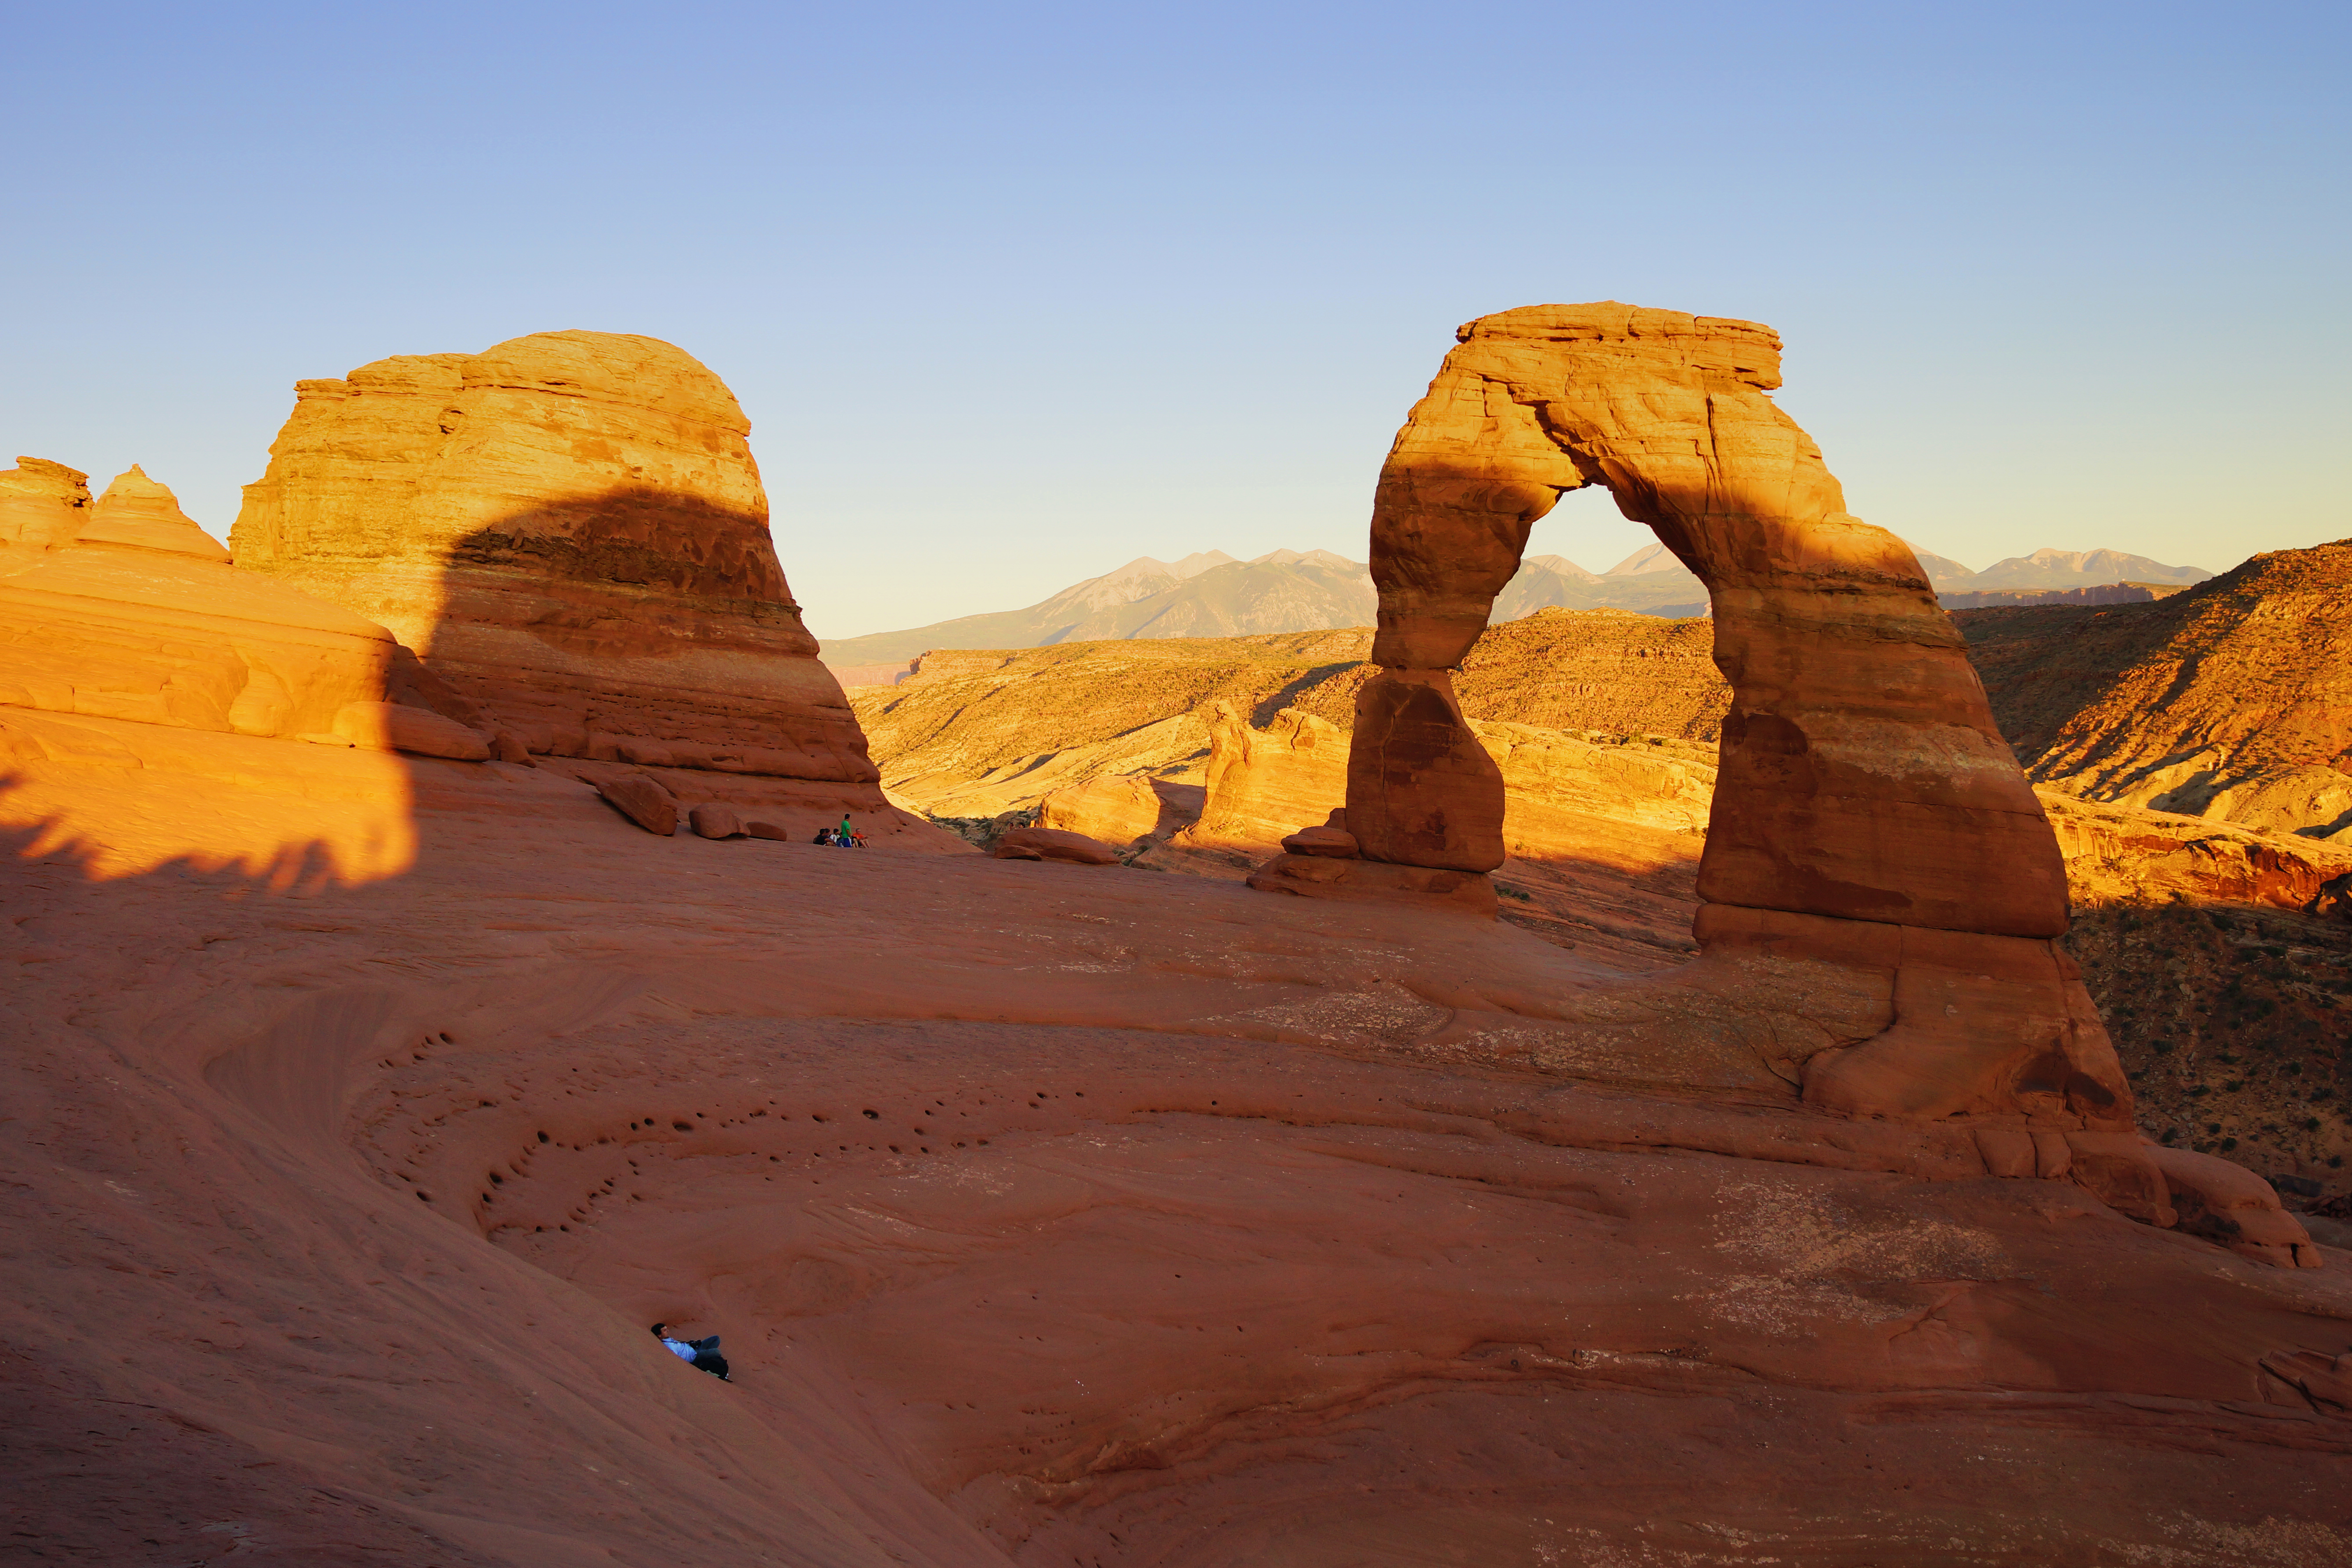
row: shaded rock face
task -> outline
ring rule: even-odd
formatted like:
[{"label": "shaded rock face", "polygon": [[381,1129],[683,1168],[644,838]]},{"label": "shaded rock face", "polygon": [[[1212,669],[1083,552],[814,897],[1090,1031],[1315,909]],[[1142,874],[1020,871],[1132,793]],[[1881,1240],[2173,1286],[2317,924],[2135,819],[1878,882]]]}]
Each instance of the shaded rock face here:
[{"label": "shaded rock face", "polygon": [[[1384,669],[1360,692],[1346,818],[1368,860],[1481,871],[1503,862],[1501,771],[1462,718],[1451,681],[1518,563],[1531,526],[1565,491],[1600,482],[1709,587],[1717,662],[1732,689],[1699,883],[1701,961],[1652,992],[1662,1010],[1625,1037],[1626,1071],[1727,1087],[1747,1072],[1696,1059],[1694,1039],[1747,1037],[1730,1055],[1755,1053],[1757,1020],[1786,1007],[1793,1023],[1762,1050],[1762,1066],[1827,1110],[1924,1118],[1967,1113],[2050,1118],[2091,1131],[2131,1128],[2130,1091],[2077,975],[2051,942],[2067,928],[2064,869],[2043,812],[1994,723],[1963,644],[1909,548],[1851,515],[1814,443],[1765,395],[1780,384],[1778,335],[1757,324],[1608,304],[1518,309],[1470,322],[1393,444],[1377,490],[1370,541],[1381,608],[1372,658]],[[1796,998],[1810,990],[1846,995],[1844,1013]],[[2160,1194],[2164,1183],[2149,1169],[2135,1179]]]},{"label": "shaded rock face", "polygon": [[1996,712],[2034,781],[2081,798],[2201,816],[2256,829],[2352,842],[2352,540],[2256,556],[2222,576],[2154,602],[2096,609],[2052,606],[1973,612],[1959,618]]},{"label": "shaded rock face", "polygon": [[877,778],[837,681],[817,661],[769,538],[766,498],[746,441],[748,423],[722,382],[684,352],[652,338],[566,331],[518,338],[480,353],[397,356],[361,367],[342,380],[304,381],[263,479],[249,488],[231,540],[239,565],[299,585],[386,625],[491,728],[514,733],[539,753],[862,784]]}]

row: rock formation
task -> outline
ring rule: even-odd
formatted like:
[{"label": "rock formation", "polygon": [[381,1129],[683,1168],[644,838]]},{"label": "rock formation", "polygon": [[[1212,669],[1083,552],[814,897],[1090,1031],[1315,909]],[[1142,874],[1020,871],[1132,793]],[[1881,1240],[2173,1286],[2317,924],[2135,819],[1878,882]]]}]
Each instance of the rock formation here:
[{"label": "rock formation", "polygon": [[150,479],[136,464],[109,485],[92,510],[89,520],[77,536],[78,542],[122,544],[227,564],[231,554],[183,511],[170,489]]},{"label": "rock formation", "polygon": [[[92,505],[74,471],[27,458],[13,474],[21,535],[0,556],[13,569],[0,575],[0,707],[17,710],[1,728],[0,751],[34,761],[105,755],[115,769],[158,765],[245,778],[256,770],[305,773],[313,764],[169,739],[170,731],[277,740],[466,762],[530,762],[520,738],[429,670],[383,626],[274,575],[247,570],[181,510],[170,489],[132,468]],[[887,805],[870,783],[761,777],[713,770],[577,761],[572,770],[589,784],[640,785],[680,808],[738,798],[805,837],[818,825],[852,813],[867,831],[902,848],[961,849],[951,837]],[[411,838],[403,818],[417,781],[396,766],[353,785],[320,784],[322,797],[347,794],[352,814],[315,837],[339,875],[373,875],[405,863]],[[180,854],[205,860],[253,838],[217,820],[181,841]],[[117,834],[90,848],[105,861],[171,853],[156,837],[133,852],[131,838]],[[86,815],[79,804],[53,818],[67,832]],[[123,724],[107,731],[28,715]],[[60,518],[77,525],[73,539],[57,539]],[[306,828],[299,816],[282,823],[291,836]],[[646,745],[640,753],[666,760],[673,754]]]},{"label": "rock formation", "polygon": [[[249,488],[231,540],[239,564],[331,600],[389,626],[451,690],[457,717],[515,734],[535,753],[859,786],[877,777],[839,686],[817,660],[769,539],[767,506],[738,403],[715,375],[682,351],[650,338],[567,331],[519,337],[479,354],[396,356],[362,366],[342,380],[304,381],[263,478]],[[834,793],[878,809],[879,795],[853,787]]]},{"label": "rock formation", "polygon": [[1205,771],[1204,796],[1199,819],[1183,831],[1179,841],[1202,847],[1229,846],[1263,850],[1305,822],[1318,821],[1344,798],[1349,748],[1349,737],[1330,721],[1294,709],[1282,709],[1264,729],[1254,727],[1230,700],[1219,700],[1208,713],[1213,752]]},{"label": "rock formation", "polygon": [[1142,775],[1198,787],[1211,749],[1207,712],[1221,699],[1257,711],[1276,693],[1311,686],[1357,666],[1370,642],[1365,633],[1350,631],[1268,635],[1230,639],[1162,639],[1068,645],[1024,650],[926,654],[917,673],[894,688],[860,691],[852,698],[892,794],[940,816],[979,818],[1032,807],[1050,792],[1107,775]]},{"label": "rock formation", "polygon": [[[1667,973],[1580,937],[1549,943],[1409,900],[1273,899],[1198,877],[814,848],[804,816],[695,791],[818,784],[655,763],[401,758],[341,743],[352,733],[484,744],[383,628],[229,565],[135,476],[0,592],[0,668],[63,703],[0,709],[0,938],[6,1318],[21,1353],[0,1357],[8,1540],[42,1561],[524,1564],[615,1562],[738,1568],[749,1558],[913,1565],[1603,1561],[2335,1565],[2352,1554],[2349,1268],[2273,1272],[2317,1251],[2230,1152],[2326,1160],[2324,1135],[2263,1124],[2332,1116],[2352,924],[2285,910],[2098,910],[2112,1014],[2179,1007],[2210,960],[2239,966],[2139,1059],[2168,1150],[2073,1113],[2033,1008],[1971,933],[1796,913]],[[1653,738],[1546,728],[1464,701],[1465,722],[1506,791],[1503,847],[1616,854],[1590,803],[1690,859],[1707,763],[1701,706],[1660,702]],[[1133,662],[1123,684],[1186,694],[1202,777],[1268,810],[1306,796],[1251,773],[1328,765],[1364,678],[1353,657],[1201,676]],[[1824,1113],[1790,1092],[1823,1057],[1886,1026],[2031,1047],[2012,1110],[1913,1121]],[[1369,861],[1345,817],[1285,835],[1301,862],[1481,890],[1483,871]],[[1071,749],[1150,755],[1172,732],[1113,680]],[[972,695],[972,762],[1022,743],[1007,710],[1055,705],[1003,669]],[[731,1386],[680,1365],[644,1331],[657,1321],[727,1340]],[[264,731],[317,722],[339,668],[373,671],[315,745]],[[2246,1081],[2163,1085],[2166,1064],[2202,1055]],[[1103,864],[1113,852],[1051,832],[1005,838]],[[1181,784],[1150,778],[1123,798],[1155,817]],[[2287,862],[2246,852],[2263,895]]]},{"label": "rock formation", "polygon": [[[987,818],[1045,805],[1089,814],[1084,831],[1121,843],[1184,826],[1162,816],[1160,791],[1188,789],[1193,816],[1213,752],[1210,714],[1224,700],[1261,730],[1285,707],[1352,731],[1372,634],[1353,630],[1212,639],[1171,639],[929,654],[903,683],[850,693],[888,788],[901,801],[946,817]],[[1469,719],[1566,731],[1641,733],[1713,742],[1729,704],[1729,689],[1710,660],[1711,621],[1674,621],[1623,612],[1549,610],[1486,629],[1455,680],[1460,702]],[[1291,825],[1270,824],[1258,847],[1271,846]]]},{"label": "rock formation", "polygon": [[48,545],[37,563],[0,580],[0,702],[23,708],[249,735],[357,740],[339,720],[352,704],[377,704],[400,692],[401,651],[388,631],[349,611],[272,580],[232,568],[226,552],[181,512],[170,490],[133,468],[84,514],[78,538],[61,547]]},{"label": "rock formation", "polygon": [[2263,833],[2166,812],[2084,801],[2045,786],[2037,789],[2066,860],[2071,900],[2076,910],[2105,905],[2237,904],[2294,910],[2317,917],[2352,921],[2352,845],[2328,845],[2291,834]]},{"label": "rock formation", "polygon": [[1051,791],[1036,804],[1039,826],[1076,832],[1112,845],[1132,847],[1146,839],[1163,840],[1200,818],[1205,800],[1205,787],[1139,774],[1104,774]]},{"label": "rock formation", "polygon": [[1047,827],[1013,827],[1000,837],[990,852],[995,858],[1056,861],[1077,865],[1100,866],[1116,864],[1118,858],[1112,847],[1080,833]]},{"label": "rock formation", "polygon": [[19,456],[16,468],[0,472],[0,576],[26,570],[50,551],[74,542],[89,521],[91,500],[85,474],[47,459]]},{"label": "rock formation", "polygon": [[2095,609],[2042,607],[1969,612],[1958,617],[2001,727],[2036,782],[2086,799],[2186,814],[2262,830],[2352,840],[2352,541],[2257,555],[2224,575],[2153,602]]},{"label": "rock formation", "polygon": [[1813,442],[1765,395],[1780,384],[1778,337],[1763,326],[1611,304],[1518,309],[1470,322],[1397,438],[1381,477],[1372,520],[1373,574],[1382,599],[1373,659],[1383,668],[1360,691],[1345,821],[1362,861],[1278,857],[1252,883],[1292,891],[1302,876],[1385,892],[1421,876],[1486,872],[1503,862],[1503,777],[1458,707],[1452,676],[1484,628],[1493,596],[1516,573],[1530,526],[1566,491],[1597,481],[1709,586],[1718,664],[1733,689],[1698,888],[1700,961],[1667,980],[1559,1004],[1612,1037],[1587,1051],[1579,1073],[1726,1089],[1794,1079],[1810,1104],[1846,1114],[2044,1125],[2077,1151],[2080,1178],[2128,1213],[2169,1225],[2165,1173],[2134,1151],[2131,1092],[2074,967],[2053,943],[2068,923],[2063,867],[2045,816],[1993,721],[1961,640],[1906,545],[1851,516]]},{"label": "rock formation", "polygon": [[[1958,637],[1906,545],[1843,512],[1842,494],[1812,444],[1764,395],[1780,384],[1778,338],[1757,325],[1607,305],[1528,308],[1474,321],[1402,433],[1383,471],[1373,518],[1374,571],[1383,599],[1373,659],[1385,668],[1359,701],[1360,796],[1351,789],[1350,823],[1370,858],[1475,868],[1500,862],[1495,778],[1452,772],[1463,758],[1449,674],[1476,641],[1492,595],[1514,572],[1529,527],[1564,491],[1601,481],[1711,587],[1717,659],[1735,692],[1723,742],[1724,782],[1702,883],[1710,904],[2030,939],[2064,930],[2063,875],[2041,813],[1998,734]],[[1420,840],[1435,831],[1449,840],[1441,860]],[[1978,868],[1988,857],[2009,871],[1990,884]]]}]

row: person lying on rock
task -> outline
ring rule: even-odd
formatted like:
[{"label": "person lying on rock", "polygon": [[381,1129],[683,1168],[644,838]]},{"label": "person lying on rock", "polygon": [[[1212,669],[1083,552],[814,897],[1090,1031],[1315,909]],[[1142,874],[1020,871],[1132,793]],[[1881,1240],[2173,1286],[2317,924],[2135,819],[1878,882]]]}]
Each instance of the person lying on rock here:
[{"label": "person lying on rock", "polygon": [[720,1338],[715,1335],[698,1341],[686,1342],[667,1336],[665,1331],[667,1324],[657,1323],[652,1326],[652,1331],[667,1350],[691,1364],[725,1381],[730,1381],[728,1363],[719,1352]]}]

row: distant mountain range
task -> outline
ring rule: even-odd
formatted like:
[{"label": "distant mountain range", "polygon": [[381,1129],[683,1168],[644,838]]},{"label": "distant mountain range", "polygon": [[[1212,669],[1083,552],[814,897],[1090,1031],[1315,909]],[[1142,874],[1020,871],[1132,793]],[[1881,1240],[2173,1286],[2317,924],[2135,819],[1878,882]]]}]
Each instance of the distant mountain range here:
[{"label": "distant mountain range", "polygon": [[1216,551],[1192,554],[1172,563],[1142,557],[1104,575],[1081,582],[1024,609],[961,617],[923,627],[824,642],[821,656],[831,668],[901,664],[932,648],[1002,648],[1125,638],[1223,637],[1277,631],[1305,631],[1370,625],[1377,601],[1367,566],[1326,551],[1279,550],[1244,563]]},{"label": "distant mountain range", "polygon": [[[1368,566],[1330,552],[1278,550],[1244,563],[1215,550],[1168,563],[1147,557],[1073,585],[1027,608],[963,617],[909,629],[824,642],[823,659],[851,684],[889,680],[888,670],[934,648],[1005,648],[1129,638],[1226,637],[1370,626],[1377,600]],[[1497,598],[1491,620],[1502,624],[1554,605],[1575,609],[1616,608],[1671,617],[1703,615],[1708,606],[1705,586],[1661,544],[1652,544],[1597,574],[1559,555],[1529,556]],[[2072,552],[2046,549],[2001,561],[1982,573],[1922,551],[1917,555],[1939,595],[2078,588],[2126,582],[2189,584],[2213,574],[2110,550]]]}]

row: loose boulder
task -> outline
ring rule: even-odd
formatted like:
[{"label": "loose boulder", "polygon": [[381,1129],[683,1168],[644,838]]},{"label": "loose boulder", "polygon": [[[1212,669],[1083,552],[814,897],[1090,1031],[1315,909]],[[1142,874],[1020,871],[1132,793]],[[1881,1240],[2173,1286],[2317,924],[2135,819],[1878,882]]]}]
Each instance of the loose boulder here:
[{"label": "loose boulder", "polygon": [[1047,859],[1084,865],[1107,865],[1118,863],[1118,856],[1111,847],[1082,835],[1069,831],[1037,827],[1023,827],[1009,830],[997,840],[991,852],[997,858]]},{"label": "loose boulder", "polygon": [[723,839],[744,835],[745,827],[737,811],[730,805],[715,802],[706,802],[694,805],[688,813],[689,825],[697,835],[707,839]]},{"label": "loose boulder", "polygon": [[678,802],[664,788],[646,774],[632,773],[600,777],[594,784],[600,795],[640,827],[658,837],[674,837],[679,821]]},{"label": "loose boulder", "polygon": [[1341,828],[1318,826],[1304,828],[1280,840],[1282,848],[1293,855],[1345,859],[1357,858],[1360,849],[1353,835]]}]

